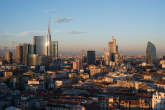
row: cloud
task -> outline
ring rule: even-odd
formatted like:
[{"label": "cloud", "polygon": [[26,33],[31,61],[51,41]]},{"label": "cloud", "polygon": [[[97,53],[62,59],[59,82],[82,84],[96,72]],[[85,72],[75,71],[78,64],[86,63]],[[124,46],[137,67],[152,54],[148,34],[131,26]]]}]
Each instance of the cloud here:
[{"label": "cloud", "polygon": [[[43,36],[47,35],[47,30],[38,30],[34,31],[29,31],[15,32],[7,32],[0,34],[0,38],[3,39],[1,38],[5,39],[8,39],[10,37],[15,37],[19,38],[22,37],[37,36]],[[70,34],[75,35],[87,33],[86,31],[75,30],[69,31],[55,30],[54,32],[52,29],[51,33],[53,34],[57,33]]]},{"label": "cloud", "polygon": [[25,32],[20,32],[16,34],[16,36],[21,37],[31,36],[38,35],[45,35],[47,31],[23,31]]},{"label": "cloud", "polygon": [[54,22],[59,23],[66,23],[72,21],[72,18],[70,17],[66,18],[62,18],[59,17],[55,18],[54,17]]},{"label": "cloud", "polygon": [[82,31],[77,31],[73,30],[73,31],[67,33],[72,34],[83,34],[88,32]]},{"label": "cloud", "polygon": [[16,36],[23,37],[27,36],[31,34],[31,32],[25,31],[23,32],[21,32],[16,35]]},{"label": "cloud", "polygon": [[55,13],[57,11],[54,9],[50,9],[52,10],[45,10],[45,13]]},{"label": "cloud", "polygon": [[84,34],[88,32],[84,31],[81,31],[77,30],[67,31],[56,30],[55,33],[60,33],[67,34],[71,34],[75,35],[80,34]]}]

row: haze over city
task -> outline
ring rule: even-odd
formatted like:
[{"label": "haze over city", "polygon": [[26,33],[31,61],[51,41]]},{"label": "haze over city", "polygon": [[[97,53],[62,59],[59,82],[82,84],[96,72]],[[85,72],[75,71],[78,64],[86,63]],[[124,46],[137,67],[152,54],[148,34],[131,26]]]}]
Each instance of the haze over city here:
[{"label": "haze over city", "polygon": [[137,55],[141,54],[144,55],[147,43],[149,41],[153,42],[156,46],[158,55],[164,55],[165,53],[164,49],[165,45],[165,30],[164,32],[165,24],[165,13],[164,15],[165,7],[164,8],[165,0],[28,0],[24,1],[18,0],[4,0],[0,2],[0,42],[1,40],[0,46],[3,50],[4,47],[15,48],[16,45],[20,43],[32,43],[33,36],[38,35],[46,35],[48,22],[51,21],[51,26],[52,40],[59,40],[59,50],[67,54],[75,54],[79,53],[83,49],[88,50],[90,49],[95,50],[99,53],[104,51],[108,44],[106,43],[114,36],[117,40],[118,45],[120,53],[124,55]]}]

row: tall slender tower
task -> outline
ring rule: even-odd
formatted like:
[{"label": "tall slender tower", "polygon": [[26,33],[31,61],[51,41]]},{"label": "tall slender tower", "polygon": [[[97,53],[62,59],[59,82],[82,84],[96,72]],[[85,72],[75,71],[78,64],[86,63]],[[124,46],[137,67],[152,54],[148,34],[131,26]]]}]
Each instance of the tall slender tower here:
[{"label": "tall slender tower", "polygon": [[23,63],[24,65],[28,65],[29,61],[28,63],[28,60],[29,55],[31,55],[33,51],[33,48],[31,44],[25,44],[27,43],[23,44]]},{"label": "tall slender tower", "polygon": [[51,44],[51,50],[52,48],[51,54],[52,52],[51,56],[55,58],[58,58],[58,41],[52,41]]},{"label": "tall slender tower", "polygon": [[51,46],[51,38],[50,27],[50,23],[49,21],[48,28],[48,32],[46,40],[46,55],[48,56],[52,56],[52,52],[50,51],[52,51]]},{"label": "tall slender tower", "polygon": [[17,47],[16,45],[16,63],[21,64],[23,63],[23,46],[22,45],[18,45]]}]

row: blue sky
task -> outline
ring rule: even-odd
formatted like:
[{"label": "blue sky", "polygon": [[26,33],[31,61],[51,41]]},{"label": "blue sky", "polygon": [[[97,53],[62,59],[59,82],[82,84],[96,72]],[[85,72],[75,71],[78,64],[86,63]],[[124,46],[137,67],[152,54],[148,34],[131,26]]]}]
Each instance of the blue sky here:
[{"label": "blue sky", "polygon": [[147,43],[147,41],[151,41],[156,45],[157,49],[159,55],[165,55],[165,30],[165,0],[0,0],[0,46],[2,47],[7,46],[12,47],[19,43],[24,43],[32,42],[33,35],[46,35],[48,24],[49,19],[51,19],[51,24],[52,40],[59,40],[60,49],[61,51],[72,52],[78,52],[83,49],[94,49],[99,52],[104,50],[104,48],[107,48],[107,44],[112,38],[113,35],[117,40],[121,54],[127,55],[144,54]]}]

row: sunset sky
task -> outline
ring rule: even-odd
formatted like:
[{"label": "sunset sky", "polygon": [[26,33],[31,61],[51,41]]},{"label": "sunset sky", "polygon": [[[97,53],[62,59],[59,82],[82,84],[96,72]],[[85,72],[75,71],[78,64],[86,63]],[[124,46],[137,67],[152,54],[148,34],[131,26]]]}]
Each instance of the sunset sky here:
[{"label": "sunset sky", "polygon": [[87,50],[90,49],[94,49],[99,52],[103,52],[104,48],[108,47],[107,43],[111,40],[113,35],[116,38],[121,54],[127,55],[131,55],[144,54],[148,40],[154,43],[157,49],[158,55],[165,55],[165,0],[0,0],[0,44],[1,48],[6,47],[13,47],[20,43],[33,43],[33,35],[41,35],[45,36],[47,34],[48,22],[51,21],[51,26],[52,40],[59,40],[60,51],[73,53],[78,52],[83,49]]}]

